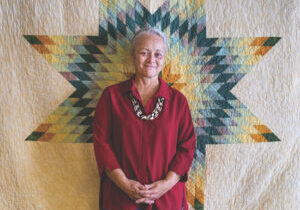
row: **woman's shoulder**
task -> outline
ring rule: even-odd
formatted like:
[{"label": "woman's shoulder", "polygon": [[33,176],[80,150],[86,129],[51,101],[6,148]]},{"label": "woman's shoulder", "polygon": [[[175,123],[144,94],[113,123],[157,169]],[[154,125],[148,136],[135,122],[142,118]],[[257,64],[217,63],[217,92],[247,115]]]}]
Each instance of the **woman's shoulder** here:
[{"label": "woman's shoulder", "polygon": [[181,92],[177,89],[172,87],[173,86],[169,86],[170,96],[171,94],[171,99],[182,102],[183,103],[187,101],[186,96]]},{"label": "woman's shoulder", "polygon": [[115,92],[119,92],[123,90],[125,90],[125,89],[129,84],[128,85],[129,81],[130,80],[123,80],[125,81],[120,81],[115,83],[115,84],[108,85],[108,86],[104,88],[103,92],[108,92],[110,93]]}]

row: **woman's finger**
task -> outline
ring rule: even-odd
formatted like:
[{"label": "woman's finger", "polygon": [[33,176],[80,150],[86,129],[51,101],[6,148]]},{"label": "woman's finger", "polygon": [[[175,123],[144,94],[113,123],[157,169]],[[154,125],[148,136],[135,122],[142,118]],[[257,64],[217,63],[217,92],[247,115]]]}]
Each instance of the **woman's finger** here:
[{"label": "woman's finger", "polygon": [[136,200],[136,203],[139,203],[137,204],[142,203],[153,204],[154,202],[154,200],[149,199],[145,198],[141,198],[141,199]]},{"label": "woman's finger", "polygon": [[136,189],[141,190],[146,190],[147,188],[143,185],[140,183],[136,181],[134,185]]},{"label": "woman's finger", "polygon": [[146,187],[148,190],[152,188],[157,184],[153,183],[152,184],[146,185]]},{"label": "woman's finger", "polygon": [[152,194],[147,191],[140,191],[139,193],[142,197],[147,198],[152,198],[153,197]]},{"label": "woman's finger", "polygon": [[138,203],[143,203],[146,199],[145,198],[141,198],[141,199],[136,200],[136,203],[140,204]]},{"label": "woman's finger", "polygon": [[138,189],[141,190],[147,190],[147,187],[139,183],[138,185]]},{"label": "woman's finger", "polygon": [[160,187],[155,187],[146,191],[140,191],[144,193],[142,194],[145,194],[150,195],[155,194],[160,191],[162,191],[158,188]]},{"label": "woman's finger", "polygon": [[137,184],[133,186],[135,187],[134,188],[137,193],[141,193],[139,192],[144,189],[142,185],[138,184]]}]

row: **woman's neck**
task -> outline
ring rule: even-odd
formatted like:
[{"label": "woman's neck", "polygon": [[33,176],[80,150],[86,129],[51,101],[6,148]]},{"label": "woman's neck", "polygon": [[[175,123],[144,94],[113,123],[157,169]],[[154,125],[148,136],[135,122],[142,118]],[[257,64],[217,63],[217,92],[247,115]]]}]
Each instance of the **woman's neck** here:
[{"label": "woman's neck", "polygon": [[135,85],[138,90],[146,90],[151,91],[149,90],[157,89],[159,86],[159,81],[158,77],[146,78],[148,77],[141,77],[137,75],[135,77]]}]

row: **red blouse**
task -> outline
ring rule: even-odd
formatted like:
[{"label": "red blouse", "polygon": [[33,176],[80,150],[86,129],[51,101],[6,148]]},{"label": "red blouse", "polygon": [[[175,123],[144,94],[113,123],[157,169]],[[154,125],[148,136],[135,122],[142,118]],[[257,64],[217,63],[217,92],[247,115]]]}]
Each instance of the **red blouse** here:
[{"label": "red blouse", "polygon": [[[150,98],[145,108],[146,115],[152,112],[159,96],[165,97],[164,105],[162,110],[158,117],[153,120],[143,120],[137,117],[129,97],[129,91],[140,101],[142,101],[134,85],[134,75],[131,79],[108,87],[103,91],[96,108],[93,124],[94,136],[94,150],[101,178],[100,201],[100,208],[106,210],[128,210],[140,208],[144,209],[179,210],[183,205],[184,209],[188,209],[185,193],[185,183],[187,179],[187,174],[193,159],[195,148],[195,134],[192,119],[187,101],[184,95],[169,86],[159,77],[160,85],[159,90]],[[169,191],[155,201],[154,205],[137,204],[132,200],[107,177],[103,172],[104,166],[108,170],[121,168],[129,179],[136,180],[143,184],[150,184],[154,182],[165,178],[167,172],[171,170],[182,176],[181,180]]]}]

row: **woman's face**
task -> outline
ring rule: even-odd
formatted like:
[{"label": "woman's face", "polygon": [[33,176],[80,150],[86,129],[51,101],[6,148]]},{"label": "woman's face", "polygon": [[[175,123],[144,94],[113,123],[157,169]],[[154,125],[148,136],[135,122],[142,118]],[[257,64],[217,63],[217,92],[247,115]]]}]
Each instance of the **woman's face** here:
[{"label": "woman's face", "polygon": [[133,57],[136,73],[138,76],[145,77],[149,78],[158,77],[158,75],[162,69],[164,64],[165,56],[164,42],[162,38],[160,36],[152,34],[142,34],[138,39],[136,44],[134,53]]}]

